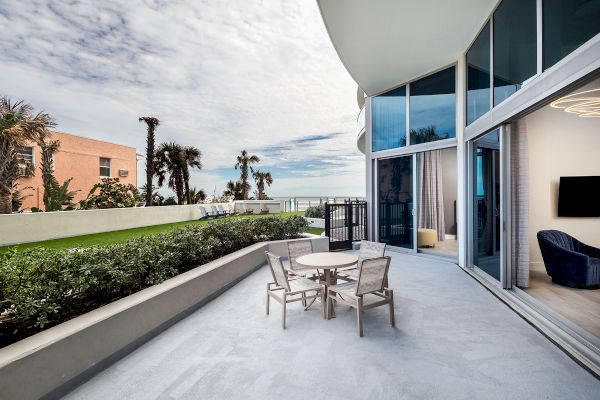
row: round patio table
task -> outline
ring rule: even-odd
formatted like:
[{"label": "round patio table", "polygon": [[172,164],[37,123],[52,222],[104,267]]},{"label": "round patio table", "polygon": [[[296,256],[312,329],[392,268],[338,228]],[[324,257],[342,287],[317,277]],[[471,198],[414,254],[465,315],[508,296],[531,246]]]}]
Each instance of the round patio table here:
[{"label": "round patio table", "polygon": [[[355,265],[358,261],[358,256],[353,254],[334,252],[317,252],[298,257],[296,261],[297,263],[306,268],[319,270],[323,270],[326,295],[328,295],[327,290],[328,287],[336,284],[335,269],[349,267]],[[329,311],[329,315],[333,316],[334,314],[333,305],[331,305]]]}]

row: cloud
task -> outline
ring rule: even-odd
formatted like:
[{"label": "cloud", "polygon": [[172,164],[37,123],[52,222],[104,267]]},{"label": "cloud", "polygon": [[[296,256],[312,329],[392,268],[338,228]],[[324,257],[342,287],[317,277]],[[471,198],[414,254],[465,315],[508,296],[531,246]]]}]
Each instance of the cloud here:
[{"label": "cloud", "polygon": [[355,144],[356,113],[355,85],[341,64],[328,38],[315,2],[303,0],[285,1],[272,0],[220,1],[78,1],[6,0],[0,3],[0,94],[22,99],[56,117],[60,130],[133,146],[141,153],[144,149],[145,129],[137,120],[142,114],[160,117],[157,141],[173,141],[201,148],[205,170],[193,174],[193,183],[211,193],[215,185],[222,192],[227,180],[235,176],[233,165],[240,150],[245,149],[261,156],[260,169],[271,170],[276,180],[269,194],[293,195],[295,189],[310,187],[310,192],[325,195],[364,194],[364,161]]}]

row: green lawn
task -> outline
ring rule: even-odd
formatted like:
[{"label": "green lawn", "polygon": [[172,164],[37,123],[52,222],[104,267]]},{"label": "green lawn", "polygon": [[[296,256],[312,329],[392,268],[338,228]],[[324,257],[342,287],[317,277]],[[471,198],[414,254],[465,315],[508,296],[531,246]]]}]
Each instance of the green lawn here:
[{"label": "green lawn", "polygon": [[[147,235],[152,235],[162,233],[185,226],[210,223],[213,220],[196,220],[194,221],[189,221],[151,226],[93,234],[67,238],[36,242],[10,246],[0,247],[0,253],[4,253],[10,248],[23,249],[37,247],[43,247],[57,249],[61,249],[79,247],[87,247],[111,244],[123,242],[136,237]],[[230,218],[260,218],[268,215],[246,215],[242,216],[236,216],[219,218],[219,220],[224,220]],[[303,212],[289,212],[278,214],[271,214],[267,216],[280,216],[284,217],[294,215],[303,215]],[[320,228],[308,228],[307,232],[313,234],[320,235],[324,230]]]}]

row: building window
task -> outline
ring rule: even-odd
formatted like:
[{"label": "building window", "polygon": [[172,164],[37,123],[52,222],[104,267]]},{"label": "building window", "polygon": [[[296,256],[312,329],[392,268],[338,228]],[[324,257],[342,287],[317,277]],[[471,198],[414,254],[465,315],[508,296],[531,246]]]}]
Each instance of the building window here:
[{"label": "building window", "polygon": [[488,22],[483,29],[467,52],[466,56],[467,68],[467,93],[466,97],[467,103],[467,125],[476,120],[490,110],[490,27]]},{"label": "building window", "polygon": [[102,158],[101,156],[100,161],[100,177],[111,177],[111,159],[109,158]]},{"label": "building window", "polygon": [[28,164],[33,165],[34,163],[34,148],[32,147],[21,147],[17,148],[17,160],[18,158],[20,164]]},{"label": "building window", "polygon": [[372,151],[377,151],[401,147],[406,145],[406,88],[403,86],[386,93],[372,98]]},{"label": "building window", "polygon": [[493,18],[493,30],[494,40],[493,44],[494,98],[494,106],[500,103],[520,89],[523,83],[536,74],[537,68],[537,35],[536,0],[503,0],[495,12]]},{"label": "building window", "polygon": [[587,0],[544,0],[542,8],[543,18],[543,63],[544,69],[547,69],[600,32],[600,3]]},{"label": "building window", "polygon": [[456,129],[455,67],[451,67],[414,82],[410,84],[410,103],[409,107],[410,141],[411,145],[455,137]]}]

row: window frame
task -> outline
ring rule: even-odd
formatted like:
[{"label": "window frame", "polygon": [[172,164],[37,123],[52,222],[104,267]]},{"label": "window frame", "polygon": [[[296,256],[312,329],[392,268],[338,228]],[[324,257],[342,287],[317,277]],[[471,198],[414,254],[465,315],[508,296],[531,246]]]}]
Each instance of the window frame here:
[{"label": "window frame", "polygon": [[[112,159],[108,157],[99,157],[99,174],[100,178],[111,178],[112,176]],[[104,168],[108,168],[108,175],[103,175],[102,173],[102,169]],[[103,166],[102,163],[103,160],[108,160],[108,166]]]}]

